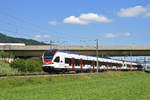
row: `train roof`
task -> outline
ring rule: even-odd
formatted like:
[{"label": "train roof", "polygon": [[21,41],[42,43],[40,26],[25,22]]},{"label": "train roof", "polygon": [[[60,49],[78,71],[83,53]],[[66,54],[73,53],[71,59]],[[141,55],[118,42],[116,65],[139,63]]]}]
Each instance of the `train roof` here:
[{"label": "train roof", "polygon": [[[75,53],[67,51],[60,50],[56,49],[52,49],[50,50],[54,52],[59,51],[60,52],[69,54],[73,54],[81,56],[94,57],[95,59],[95,56],[91,56],[80,54]],[[122,61],[130,63],[135,63],[137,62],[133,62],[122,60],[118,60],[109,58],[99,57],[97,57],[103,59],[104,61],[107,60],[108,61],[109,59],[110,62],[114,61],[112,62],[116,61],[119,62],[117,61]]]}]

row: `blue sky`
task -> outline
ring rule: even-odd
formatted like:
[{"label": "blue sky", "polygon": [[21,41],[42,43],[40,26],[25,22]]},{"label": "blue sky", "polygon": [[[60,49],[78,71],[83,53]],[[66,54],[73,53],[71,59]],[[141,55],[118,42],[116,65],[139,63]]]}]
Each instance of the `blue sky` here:
[{"label": "blue sky", "polygon": [[118,45],[125,46],[125,45],[129,46],[134,45],[145,46],[149,46],[150,40],[150,0],[0,0],[0,32],[1,32],[7,35],[18,37],[28,38],[46,42],[52,40],[58,42],[55,44],[70,45],[95,45],[95,39],[99,39],[99,45],[106,46]]}]

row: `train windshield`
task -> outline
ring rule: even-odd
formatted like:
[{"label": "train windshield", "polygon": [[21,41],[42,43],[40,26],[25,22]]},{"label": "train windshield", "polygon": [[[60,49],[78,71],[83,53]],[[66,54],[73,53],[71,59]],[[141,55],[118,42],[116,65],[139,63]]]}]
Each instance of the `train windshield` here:
[{"label": "train windshield", "polygon": [[56,51],[57,50],[49,50],[45,52],[44,55],[44,60],[47,61],[51,61]]}]

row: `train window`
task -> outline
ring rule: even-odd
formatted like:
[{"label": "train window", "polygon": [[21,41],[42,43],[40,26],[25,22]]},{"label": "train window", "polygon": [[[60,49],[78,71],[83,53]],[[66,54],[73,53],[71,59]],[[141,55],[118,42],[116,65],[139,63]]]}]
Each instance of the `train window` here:
[{"label": "train window", "polygon": [[44,60],[48,61],[52,60],[53,56],[44,56]]},{"label": "train window", "polygon": [[116,63],[111,63],[112,66],[116,66]]},{"label": "train window", "polygon": [[65,63],[70,65],[71,67],[72,59],[70,58],[65,58]]},{"label": "train window", "polygon": [[118,64],[118,67],[121,67],[122,65],[123,64]]},{"label": "train window", "polygon": [[89,65],[92,65],[92,61],[89,60]]},{"label": "train window", "polygon": [[87,60],[87,64],[90,65],[90,60]]},{"label": "train window", "polygon": [[55,62],[59,62],[60,61],[60,57],[56,57],[54,61]]},{"label": "train window", "polygon": [[83,60],[83,65],[88,65],[88,60]]},{"label": "train window", "polygon": [[92,66],[95,66],[95,63],[97,62],[93,61],[92,62]]},{"label": "train window", "polygon": [[89,65],[89,60],[86,60],[86,65]]},{"label": "train window", "polygon": [[98,66],[101,66],[101,62],[98,62]]},{"label": "train window", "polygon": [[83,65],[87,64],[86,63],[84,59],[83,61]]},{"label": "train window", "polygon": [[94,65],[97,66],[97,62],[95,61],[94,60]]},{"label": "train window", "polygon": [[110,67],[112,67],[112,63],[108,63],[106,64]]},{"label": "train window", "polygon": [[79,59],[75,59],[75,64],[76,66],[80,66],[80,60]]},{"label": "train window", "polygon": [[106,65],[106,63],[105,62],[101,62],[101,65]]},{"label": "train window", "polygon": [[45,52],[44,55],[44,60],[48,61],[52,60],[53,57],[56,51],[57,50],[49,50]]},{"label": "train window", "polygon": [[127,67],[130,67],[129,63],[128,65],[127,63]]}]

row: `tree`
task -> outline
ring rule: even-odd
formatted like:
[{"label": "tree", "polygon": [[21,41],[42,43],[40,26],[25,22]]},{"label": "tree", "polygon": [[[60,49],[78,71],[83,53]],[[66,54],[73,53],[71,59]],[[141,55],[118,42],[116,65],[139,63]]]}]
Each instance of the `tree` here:
[{"label": "tree", "polygon": [[10,53],[4,51],[0,51],[0,57],[3,58],[15,58],[13,57],[15,56]]}]

